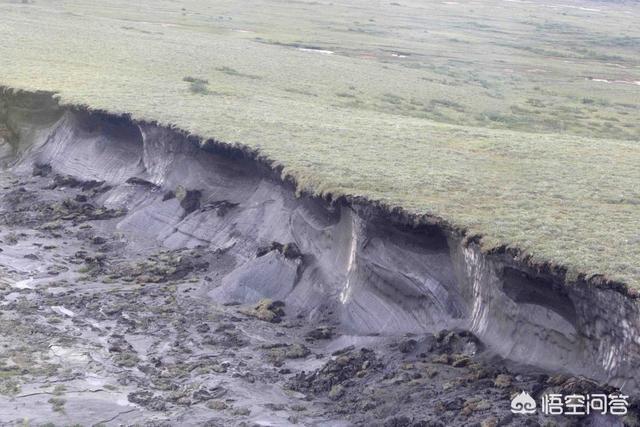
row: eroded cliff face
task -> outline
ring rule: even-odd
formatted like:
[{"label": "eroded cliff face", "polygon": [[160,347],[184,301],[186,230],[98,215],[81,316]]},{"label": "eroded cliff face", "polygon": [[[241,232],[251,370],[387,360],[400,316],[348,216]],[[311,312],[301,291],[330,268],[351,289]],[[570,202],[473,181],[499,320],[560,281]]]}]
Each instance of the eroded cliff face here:
[{"label": "eroded cliff face", "polygon": [[146,123],[133,123],[124,118],[59,107],[46,96],[5,95],[1,102],[0,115],[4,124],[1,158],[11,176],[31,176],[34,171],[44,171],[64,184],[65,179],[101,188],[91,197],[108,211],[122,213],[109,219],[111,230],[125,237],[129,251],[205,249],[216,258],[209,261],[205,279],[198,284],[198,292],[204,300],[223,305],[253,304],[266,298],[285,302],[287,316],[312,324],[331,324],[351,340],[433,333],[446,329],[466,330],[476,335],[488,351],[512,361],[555,372],[586,376],[636,394],[640,386],[640,317],[638,301],[612,289],[601,289],[583,284],[563,285],[559,279],[524,266],[505,254],[484,255],[475,243],[464,242],[463,236],[441,226],[407,224],[385,210],[367,203],[342,199],[331,203],[308,195],[296,196],[293,185],[282,181],[268,166],[238,150],[189,138],[177,131]]}]

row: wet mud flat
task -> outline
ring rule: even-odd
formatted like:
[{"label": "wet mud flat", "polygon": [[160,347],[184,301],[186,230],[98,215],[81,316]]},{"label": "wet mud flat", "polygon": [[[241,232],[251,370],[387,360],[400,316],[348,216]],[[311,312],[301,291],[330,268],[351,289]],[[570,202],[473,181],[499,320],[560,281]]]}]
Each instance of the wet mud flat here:
[{"label": "wet mud flat", "polygon": [[[637,425],[638,405],[634,402],[628,416],[553,417],[513,415],[510,410],[510,399],[525,389],[538,400],[543,393],[587,393],[615,391],[583,377],[559,374],[506,361],[489,350],[473,333],[460,329],[394,334],[354,334],[329,309],[310,321],[279,300],[262,299],[251,303],[226,299],[224,303],[211,296],[235,264],[228,250],[209,243],[170,248],[119,230],[118,223],[129,213],[126,206],[115,208],[102,205],[103,195],[110,190],[108,183],[58,174],[47,165],[37,164],[27,173],[1,172],[0,202],[0,419],[3,425],[267,425],[468,426],[532,425]],[[297,247],[276,244],[255,246],[254,259],[269,256],[291,261],[301,256]],[[185,201],[179,215],[186,216],[204,208]],[[134,180],[128,186],[145,185]]]}]

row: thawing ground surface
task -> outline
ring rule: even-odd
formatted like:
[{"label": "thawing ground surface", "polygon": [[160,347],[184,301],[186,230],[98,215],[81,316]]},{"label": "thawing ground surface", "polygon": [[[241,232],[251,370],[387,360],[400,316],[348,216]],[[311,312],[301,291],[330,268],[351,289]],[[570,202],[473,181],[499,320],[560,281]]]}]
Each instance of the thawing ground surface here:
[{"label": "thawing ground surface", "polygon": [[[510,398],[525,389],[537,397],[546,392],[590,392],[599,386],[583,378],[558,375],[509,363],[489,353],[473,335],[464,331],[443,331],[433,334],[348,336],[329,313],[315,323],[287,314],[287,305],[266,301],[251,305],[219,304],[203,290],[217,287],[221,276],[230,266],[224,250],[206,246],[170,250],[115,229],[125,210],[102,207],[98,200],[108,186],[98,181],[82,181],[53,173],[47,166],[36,166],[32,173],[17,175],[2,171],[0,197],[0,418],[2,424],[57,425],[354,425],[416,426],[439,425],[541,425],[550,420],[561,425],[621,425],[621,419],[601,417],[581,418],[571,417],[513,416],[509,409]],[[282,248],[266,248],[277,253]]]}]

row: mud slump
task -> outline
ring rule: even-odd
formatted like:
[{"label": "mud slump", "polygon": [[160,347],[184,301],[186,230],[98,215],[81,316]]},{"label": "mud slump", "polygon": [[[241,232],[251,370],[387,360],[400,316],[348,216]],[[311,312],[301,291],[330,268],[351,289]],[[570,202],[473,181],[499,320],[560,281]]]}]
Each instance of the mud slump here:
[{"label": "mud slump", "polygon": [[[638,301],[620,290],[579,283],[568,285],[554,273],[529,266],[506,254],[483,254],[477,245],[445,226],[412,223],[370,203],[343,199],[331,202],[306,195],[296,196],[292,183],[282,182],[269,166],[242,151],[188,137],[175,130],[113,116],[60,107],[47,95],[4,94],[0,101],[0,159],[3,164],[0,212],[4,360],[0,404],[0,418],[7,423],[22,421],[93,424],[165,423],[224,425],[351,424],[382,425],[540,425],[550,420],[565,426],[577,421],[594,425],[623,425],[620,417],[514,417],[509,410],[509,399],[524,389],[537,397],[548,391],[586,392],[616,388],[637,397],[640,384],[640,317]],[[634,411],[625,422],[636,420]]]}]

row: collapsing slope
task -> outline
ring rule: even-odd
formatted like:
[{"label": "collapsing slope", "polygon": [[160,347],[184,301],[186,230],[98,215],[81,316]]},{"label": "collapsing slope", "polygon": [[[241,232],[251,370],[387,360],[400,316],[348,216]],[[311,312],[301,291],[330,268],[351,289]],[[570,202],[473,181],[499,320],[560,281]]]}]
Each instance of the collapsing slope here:
[{"label": "collapsing slope", "polygon": [[507,358],[552,370],[584,375],[636,393],[640,387],[637,371],[640,364],[640,306],[637,300],[616,289],[602,289],[584,284],[564,285],[564,278],[527,266],[506,254],[484,254],[475,242],[444,226],[409,221],[404,217],[365,201],[341,199],[331,202],[306,195],[296,196],[294,185],[280,180],[270,168],[242,151],[190,138],[177,131],[147,123],[133,123],[123,118],[59,107],[45,96],[5,96],[3,114],[6,124],[4,135],[12,143],[4,158],[15,174],[27,174],[35,168],[50,167],[56,174],[72,176],[83,181],[104,181],[110,188],[100,196],[100,202],[109,208],[127,210],[117,227],[141,247],[158,243],[169,248],[209,246],[220,256],[219,268],[203,290],[216,302],[254,302],[264,297],[286,301],[289,314],[302,316],[310,321],[335,318],[346,332],[359,335],[416,333],[461,327],[474,333],[492,350]]}]

